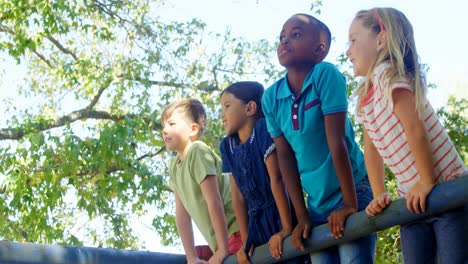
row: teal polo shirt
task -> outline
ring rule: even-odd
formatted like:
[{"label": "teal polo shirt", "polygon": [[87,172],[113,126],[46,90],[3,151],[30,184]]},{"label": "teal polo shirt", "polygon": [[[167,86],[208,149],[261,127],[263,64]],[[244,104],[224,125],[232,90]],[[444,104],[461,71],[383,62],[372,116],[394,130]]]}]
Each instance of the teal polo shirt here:
[{"label": "teal polo shirt", "polygon": [[[347,112],[348,104],[345,78],[332,63],[323,62],[316,65],[307,75],[304,82],[301,94],[296,98],[289,87],[286,76],[276,82],[266,90],[262,99],[262,104],[269,133],[273,138],[284,135],[294,151],[297,162],[303,189],[306,193],[308,210],[320,214],[328,213],[336,206],[342,197],[339,183],[328,146],[326,136],[324,120],[324,115],[340,112]],[[352,125],[348,117],[346,117],[345,137],[354,177],[355,184],[359,183],[367,174],[362,152],[356,142]]]}]

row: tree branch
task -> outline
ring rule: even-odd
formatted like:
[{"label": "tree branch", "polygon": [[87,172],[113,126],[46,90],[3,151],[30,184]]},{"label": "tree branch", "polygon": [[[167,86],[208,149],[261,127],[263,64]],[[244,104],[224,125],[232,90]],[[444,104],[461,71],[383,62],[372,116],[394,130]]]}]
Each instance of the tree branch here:
[{"label": "tree branch", "polygon": [[75,61],[78,61],[78,58],[73,52],[66,48],[62,45],[54,38],[48,34],[47,39],[50,41],[61,51],[66,54],[68,54],[72,56]]},{"label": "tree branch", "polygon": [[89,105],[84,109],[89,110],[90,110],[94,108],[95,104],[96,105],[100,98],[102,94],[108,86],[103,86],[105,87],[101,87],[98,92]]},{"label": "tree branch", "polygon": [[[142,82],[147,82],[155,86],[165,86],[177,88],[189,88],[194,86],[191,84],[178,83],[161,81],[152,80],[148,79],[144,79],[139,77],[134,77],[136,78],[126,78],[126,80]],[[211,92],[220,90],[218,86],[219,85],[209,85],[205,83],[207,82],[203,82],[193,88],[195,88],[201,91]],[[123,76],[118,76],[121,77]]]},{"label": "tree branch", "polygon": [[[140,116],[134,114],[118,115],[110,114],[109,112],[103,111],[91,110],[86,108],[79,110],[75,111],[67,115],[62,116],[54,121],[48,122],[44,124],[40,123],[36,129],[34,130],[31,129],[27,130],[23,128],[4,128],[0,129],[0,140],[18,140],[24,137],[25,134],[37,131],[43,131],[63,126],[67,124],[72,123],[76,121],[87,119],[92,119],[111,120],[115,122],[119,122],[127,118],[136,118]],[[162,129],[161,123],[154,123],[153,128],[154,130],[158,130]],[[143,117],[143,121],[149,122],[154,121],[149,117]]]}]

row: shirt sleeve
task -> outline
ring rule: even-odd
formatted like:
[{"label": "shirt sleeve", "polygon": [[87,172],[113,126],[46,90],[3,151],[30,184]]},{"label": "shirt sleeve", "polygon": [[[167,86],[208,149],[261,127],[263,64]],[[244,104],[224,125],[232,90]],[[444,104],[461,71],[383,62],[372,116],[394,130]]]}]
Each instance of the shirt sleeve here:
[{"label": "shirt sleeve", "polygon": [[262,98],[262,108],[264,113],[267,129],[269,133],[270,137],[276,137],[281,136],[282,132],[276,120],[276,115],[277,111],[275,111],[276,101],[276,90],[279,84],[275,82],[275,84],[268,88],[265,92]]},{"label": "shirt sleeve", "polygon": [[265,161],[268,156],[275,150],[275,145],[267,130],[267,127],[265,119],[261,119],[257,122],[256,126],[256,130],[255,131],[258,144],[262,154],[263,154],[263,160]]},{"label": "shirt sleeve", "polygon": [[324,115],[329,114],[340,112],[347,112],[348,106],[348,99],[346,82],[344,77],[333,64],[327,63],[322,63],[315,66],[318,66],[317,79],[317,84],[316,86],[317,92],[321,101],[321,108]]},{"label": "shirt sleeve", "polygon": [[378,83],[378,87],[383,95],[388,98],[392,110],[394,106],[393,97],[393,93],[397,90],[402,89],[407,90],[411,92],[414,92],[413,86],[412,86],[410,81],[405,77],[402,76],[393,80],[390,84],[387,80],[385,75],[391,66],[389,63],[382,63],[376,67],[375,71],[374,79],[374,83]]},{"label": "shirt sleeve", "polygon": [[215,154],[206,146],[198,144],[194,144],[192,151],[191,158],[191,168],[192,176],[195,180],[199,185],[208,175],[218,175],[216,168]]}]

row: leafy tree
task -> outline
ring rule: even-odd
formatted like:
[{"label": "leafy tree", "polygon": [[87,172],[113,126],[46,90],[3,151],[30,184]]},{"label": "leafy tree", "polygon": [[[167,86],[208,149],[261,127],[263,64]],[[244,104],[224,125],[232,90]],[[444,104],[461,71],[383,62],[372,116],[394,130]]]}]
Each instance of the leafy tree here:
[{"label": "leafy tree", "polygon": [[[166,244],[174,244],[175,224],[171,190],[166,186],[167,174],[167,160],[172,154],[165,151],[160,132],[159,114],[162,108],[175,98],[190,96],[198,98],[206,105],[210,119],[204,140],[216,150],[224,132],[218,119],[219,111],[219,91],[234,80],[250,78],[268,84],[282,74],[273,62],[275,45],[265,40],[249,41],[232,35],[229,30],[221,34],[207,32],[205,24],[199,20],[180,22],[167,21],[156,14],[163,1],[100,0],[43,1],[0,0],[0,53],[12,58],[26,70],[26,76],[19,90],[28,103],[27,108],[3,102],[8,108],[5,127],[0,129],[0,176],[5,175],[0,187],[0,237],[7,240],[56,244],[79,245],[85,243],[109,247],[134,249],[144,247],[135,233],[132,219],[150,215],[153,219],[152,228]],[[447,107],[438,111],[466,164],[468,132],[466,128],[468,100],[451,98]],[[377,263],[394,263],[400,260],[398,227],[379,232],[376,259]],[[348,79],[349,95],[356,88],[357,82],[350,73],[350,65],[342,54],[336,63]],[[311,3],[311,10],[318,15],[322,4],[321,0]],[[362,139],[362,128],[356,123],[357,139]],[[396,195],[396,184],[389,184],[388,189]],[[387,173],[388,179],[393,179],[391,173]]]},{"label": "leafy tree", "polygon": [[[162,238],[164,243],[174,243],[175,226],[170,191],[166,185],[167,159],[171,154],[164,151],[160,130],[159,116],[162,108],[176,97],[196,96],[206,104],[212,121],[217,119],[219,91],[232,81],[248,74],[254,78],[275,78],[278,73],[271,61],[273,47],[265,40],[250,42],[234,37],[228,30],[223,34],[207,33],[203,21],[171,22],[158,17],[156,9],[162,5],[162,1],[94,0],[51,1],[33,0],[1,0],[0,5],[0,52],[16,60],[27,72],[19,92],[29,101],[26,109],[16,105],[8,109],[5,128],[0,129],[1,155],[0,173],[4,175],[0,197],[1,239],[56,244],[80,245],[84,243],[119,248],[142,248],[132,224],[132,219],[146,215],[156,210],[152,227]],[[210,122],[206,139],[216,148],[222,133],[218,122]]]}]

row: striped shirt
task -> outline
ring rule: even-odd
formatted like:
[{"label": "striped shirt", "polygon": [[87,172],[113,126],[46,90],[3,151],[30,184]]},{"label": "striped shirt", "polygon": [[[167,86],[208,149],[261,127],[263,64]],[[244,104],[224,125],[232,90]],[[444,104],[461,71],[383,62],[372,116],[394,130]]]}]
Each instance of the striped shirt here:
[{"label": "striped shirt", "polygon": [[[380,154],[384,162],[396,177],[398,186],[398,192],[400,196],[405,196],[412,186],[418,181],[419,177],[415,163],[414,155],[411,153],[403,127],[393,110],[393,102],[388,96],[388,90],[384,75],[390,64],[386,63],[382,63],[375,68],[374,75],[373,86],[362,100],[361,105],[362,112],[357,114],[357,119],[362,123],[374,145]],[[442,125],[430,103],[425,98],[425,103],[424,112],[422,118],[431,146],[434,168],[433,177],[437,183],[445,182],[465,173],[467,170],[448,135],[445,129]],[[405,89],[414,91],[408,79],[402,78],[391,83],[390,89],[392,92],[397,89]]]}]

